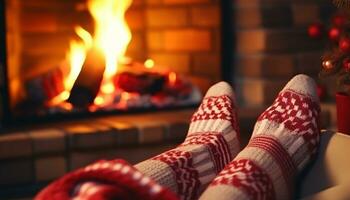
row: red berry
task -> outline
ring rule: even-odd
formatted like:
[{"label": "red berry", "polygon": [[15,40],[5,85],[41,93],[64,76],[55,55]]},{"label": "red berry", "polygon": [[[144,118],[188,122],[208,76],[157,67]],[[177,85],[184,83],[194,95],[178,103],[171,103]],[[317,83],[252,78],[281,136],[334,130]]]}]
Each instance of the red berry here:
[{"label": "red berry", "polygon": [[347,59],[344,59],[343,63],[343,67],[346,72],[350,72],[350,58],[345,58]]},{"label": "red berry", "polygon": [[336,26],[340,27],[344,25],[346,21],[346,17],[343,15],[338,14],[340,15],[335,15],[332,19],[332,23]]},{"label": "red berry", "polygon": [[334,27],[330,29],[328,33],[329,39],[332,40],[336,41],[338,40],[340,36],[340,32],[339,28]]},{"label": "red berry", "polygon": [[322,25],[320,24],[313,24],[309,26],[308,31],[308,35],[312,38],[317,38],[321,37],[322,33]]},{"label": "red berry", "polygon": [[350,39],[348,38],[342,38],[339,42],[339,47],[342,52],[350,52]]}]

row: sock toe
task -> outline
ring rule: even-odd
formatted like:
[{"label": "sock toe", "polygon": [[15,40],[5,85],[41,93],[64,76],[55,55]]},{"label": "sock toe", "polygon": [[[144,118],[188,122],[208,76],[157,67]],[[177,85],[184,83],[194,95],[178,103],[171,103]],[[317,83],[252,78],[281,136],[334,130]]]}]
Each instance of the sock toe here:
[{"label": "sock toe", "polygon": [[299,75],[294,76],[286,85],[283,89],[282,92],[289,90],[296,92],[302,95],[309,96],[313,101],[318,102],[319,100],[317,93],[316,87],[316,83],[315,82],[312,78],[308,76],[303,74],[299,74]]},{"label": "sock toe", "polygon": [[222,81],[210,87],[207,92],[205,96],[205,98],[207,97],[214,96],[218,96],[227,95],[233,98],[234,98],[234,93],[232,87],[226,82]]},{"label": "sock toe", "polygon": [[237,122],[237,117],[235,101],[235,95],[233,89],[227,82],[223,82],[223,81],[216,84],[209,88],[202,102],[197,111],[193,114],[189,131],[189,134],[199,132],[222,132],[231,131],[233,128],[238,135],[239,130]]}]

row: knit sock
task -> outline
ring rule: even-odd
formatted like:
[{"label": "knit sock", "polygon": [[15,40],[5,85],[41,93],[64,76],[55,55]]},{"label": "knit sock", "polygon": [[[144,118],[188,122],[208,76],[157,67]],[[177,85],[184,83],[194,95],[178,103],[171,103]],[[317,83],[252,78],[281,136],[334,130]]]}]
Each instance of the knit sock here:
[{"label": "knit sock", "polygon": [[288,199],[292,198],[293,185],[295,176],[312,158],[316,153],[319,142],[319,133],[318,120],[320,109],[314,81],[305,75],[297,75],[288,83],[280,93],[272,105],[264,112],[260,116],[254,128],[253,134],[248,145],[237,156],[212,182],[208,188],[201,197],[201,199],[212,199],[216,197],[223,199]]},{"label": "knit sock", "polygon": [[158,183],[168,188],[179,195],[183,199],[196,199],[200,193],[231,160],[237,154],[240,149],[239,144],[239,135],[237,121],[237,117],[235,112],[234,95],[232,88],[226,82],[220,82],[209,89],[197,111],[193,114],[187,136],[184,142],[177,147],[136,165],[135,167],[146,175],[150,177]]},{"label": "knit sock", "polygon": [[92,200],[115,199],[134,200],[132,199],[159,200],[178,200],[177,196],[168,189],[161,186],[148,177],[144,175],[124,160],[113,160],[107,161],[103,159],[92,164],[64,175],[64,176],[51,183],[36,195],[35,200],[64,200],[68,199],[77,200]]}]

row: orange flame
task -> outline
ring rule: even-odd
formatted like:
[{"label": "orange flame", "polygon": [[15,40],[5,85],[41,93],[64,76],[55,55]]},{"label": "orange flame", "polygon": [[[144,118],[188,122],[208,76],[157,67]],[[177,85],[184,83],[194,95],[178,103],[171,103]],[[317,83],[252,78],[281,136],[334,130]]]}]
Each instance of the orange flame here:
[{"label": "orange flame", "polygon": [[67,54],[67,57],[70,62],[70,71],[64,82],[65,88],[68,92],[69,91],[71,90],[82,68],[84,61],[86,57],[86,53],[87,49],[91,48],[93,41],[92,37],[89,32],[88,32],[79,26],[78,25],[75,29],[76,34],[84,41],[82,42],[78,42],[74,40],[70,41],[70,50]]},{"label": "orange flame", "polygon": [[109,78],[116,74],[118,67],[118,60],[124,56],[126,50],[131,39],[131,33],[129,28],[126,22],[124,17],[126,10],[131,6],[132,0],[90,0],[88,2],[88,8],[93,17],[95,21],[95,27],[94,42],[101,48],[104,53],[106,60],[106,64],[105,77]]},{"label": "orange flame", "polygon": [[70,49],[66,56],[69,61],[70,67],[70,72],[66,77],[64,83],[65,87],[65,91],[56,98],[53,103],[58,103],[68,99],[71,90],[81,70],[85,60],[87,52],[92,46],[96,46],[103,51],[106,64],[102,83],[99,94],[95,102],[97,104],[102,104],[105,100],[103,98],[103,94],[112,94],[115,90],[112,79],[116,74],[118,70],[118,61],[122,59],[132,38],[130,30],[126,22],[124,16],[126,11],[130,6],[133,0],[88,0],[87,7],[93,18],[95,23],[95,29],[93,37],[90,33],[79,26],[75,28],[75,33],[83,40],[79,42],[74,40],[70,41]]},{"label": "orange flame", "polygon": [[94,41],[97,46],[102,49],[104,54],[106,63],[104,75],[100,92],[103,94],[110,94],[114,92],[115,88],[112,79],[116,74],[118,70],[118,60],[122,59],[124,56],[128,46],[131,40],[131,33],[129,28],[126,22],[124,16],[126,11],[130,6],[133,0],[125,0],[121,1],[111,0],[88,0],[88,8],[93,17],[95,21],[95,26]]},{"label": "orange flame", "polygon": [[59,105],[64,101],[68,99],[70,95],[70,92],[82,68],[84,61],[86,57],[86,50],[90,48],[92,46],[93,40],[91,35],[85,30],[79,26],[78,25],[75,29],[76,34],[83,40],[81,41],[70,40],[70,48],[68,52],[66,54],[66,58],[69,62],[69,66],[70,68],[67,76],[65,77],[64,82],[64,91],[52,99],[48,103],[48,105],[55,106],[55,105]]}]

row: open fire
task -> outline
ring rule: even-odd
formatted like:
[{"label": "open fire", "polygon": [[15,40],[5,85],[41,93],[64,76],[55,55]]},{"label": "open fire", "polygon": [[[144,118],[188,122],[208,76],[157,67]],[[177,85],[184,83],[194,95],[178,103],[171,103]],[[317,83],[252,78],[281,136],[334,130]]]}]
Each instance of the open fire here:
[{"label": "open fire", "polygon": [[160,108],[172,106],[192,105],[198,103],[201,97],[200,91],[183,76],[160,66],[152,60],[148,59],[144,62],[133,61],[133,59],[125,56],[126,51],[132,38],[132,34],[124,18],[125,13],[132,3],[132,0],[87,0],[87,7],[94,21],[94,31],[92,34],[80,26],[75,26],[75,32],[79,39],[70,40],[70,48],[67,53],[65,61],[60,64],[57,68],[25,83],[25,87],[28,94],[29,102],[39,102],[40,112],[44,114],[55,112],[63,113],[67,112],[85,110],[92,112],[103,110],[127,110],[137,108],[148,108],[153,107]]}]

